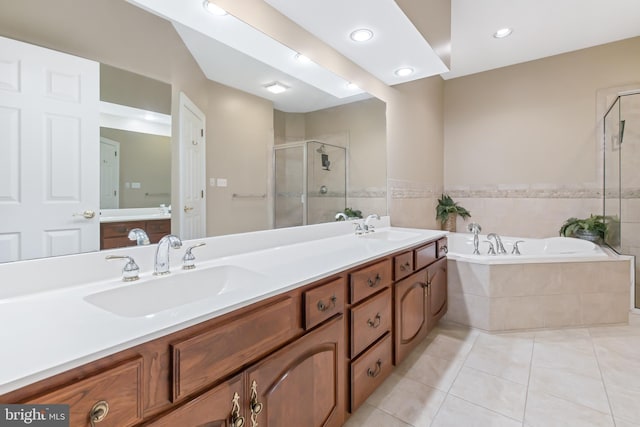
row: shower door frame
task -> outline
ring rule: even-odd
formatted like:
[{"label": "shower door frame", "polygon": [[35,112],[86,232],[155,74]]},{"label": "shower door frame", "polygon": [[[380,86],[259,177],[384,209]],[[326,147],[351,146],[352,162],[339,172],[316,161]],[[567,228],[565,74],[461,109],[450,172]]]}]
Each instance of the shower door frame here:
[{"label": "shower door frame", "polygon": [[276,171],[276,151],[291,148],[303,147],[303,177],[302,181],[303,189],[303,193],[301,199],[303,206],[303,226],[308,224],[308,195],[309,191],[308,184],[308,145],[311,143],[316,143],[343,150],[345,155],[345,168],[344,172],[345,176],[345,208],[348,204],[349,172],[349,152],[348,147],[333,144],[324,142],[317,139],[305,140],[273,145],[272,168],[273,183],[272,187],[273,201],[273,213],[272,228],[275,229],[276,221],[276,181],[275,177]]}]

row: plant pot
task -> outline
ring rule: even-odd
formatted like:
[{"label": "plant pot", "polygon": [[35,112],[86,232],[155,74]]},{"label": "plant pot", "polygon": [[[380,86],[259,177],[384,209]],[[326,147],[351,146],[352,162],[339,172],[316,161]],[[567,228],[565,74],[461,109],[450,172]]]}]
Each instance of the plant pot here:
[{"label": "plant pot", "polygon": [[597,232],[590,231],[590,230],[579,229],[574,232],[574,237],[590,241],[597,244],[600,244],[602,240],[600,234]]},{"label": "plant pot", "polygon": [[441,229],[445,231],[454,232],[456,232],[456,228],[457,214],[453,213],[447,217],[447,218],[445,222],[441,223]]}]

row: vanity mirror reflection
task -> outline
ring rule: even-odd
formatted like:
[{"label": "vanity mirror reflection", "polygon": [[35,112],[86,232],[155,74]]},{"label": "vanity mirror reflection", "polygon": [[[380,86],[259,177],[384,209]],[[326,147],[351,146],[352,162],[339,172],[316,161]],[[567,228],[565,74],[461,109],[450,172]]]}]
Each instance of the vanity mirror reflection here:
[{"label": "vanity mirror reflection", "polygon": [[[177,167],[178,149],[176,142],[179,136],[176,115],[180,93],[185,93],[206,115],[206,186],[203,190],[207,208],[207,236],[259,230],[272,228],[274,223],[273,167],[274,145],[316,138],[346,148],[348,161],[347,206],[367,212],[386,213],[386,151],[385,104],[373,98],[313,111],[279,110],[273,100],[233,88],[207,78],[173,23],[121,0],[73,0],[16,2],[12,0],[0,0],[0,35],[101,63],[101,75],[105,66],[145,76],[166,86],[170,92],[163,111],[144,105],[134,105],[138,108],[169,113],[174,117],[171,132],[171,153],[163,158],[171,162],[170,189],[140,188],[138,193],[152,195],[149,202],[159,205],[167,201],[155,196],[170,194],[172,205],[176,204],[180,180]],[[0,229],[0,262],[71,253],[51,245],[34,255],[20,244],[20,237],[5,229]],[[0,218],[17,215],[6,208],[16,204],[7,194],[5,184],[0,195]],[[2,137],[0,144],[5,159],[15,159],[14,154],[9,155],[10,140]],[[142,180],[134,177],[120,180],[121,196],[125,196],[127,181],[131,187]],[[120,136],[113,130],[100,132],[104,138],[117,141]],[[84,220],[85,208],[78,206],[73,221]],[[31,225],[44,219],[40,212],[27,218]],[[179,232],[175,208],[172,217],[172,232]],[[80,250],[98,250],[97,235],[91,235],[92,247]],[[99,155],[96,150],[93,161],[84,166],[97,169]],[[139,162],[152,163],[157,161],[140,154]],[[0,82],[0,100],[6,96],[6,86]],[[215,59],[221,66],[229,62],[217,55]],[[119,199],[121,209],[130,202]],[[95,212],[99,203],[96,189]],[[34,186],[30,182],[20,190]],[[27,227],[32,234],[38,228]],[[40,245],[43,237],[35,236]],[[243,70],[237,70],[237,75],[244,75]]]}]

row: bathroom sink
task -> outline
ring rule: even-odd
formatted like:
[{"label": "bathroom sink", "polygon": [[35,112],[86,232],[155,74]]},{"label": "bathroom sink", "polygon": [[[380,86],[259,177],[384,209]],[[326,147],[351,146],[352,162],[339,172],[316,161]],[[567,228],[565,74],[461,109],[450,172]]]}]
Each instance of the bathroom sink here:
[{"label": "bathroom sink", "polygon": [[360,237],[367,239],[387,241],[399,241],[417,237],[419,236],[419,234],[410,232],[395,230],[382,230],[366,234]]},{"label": "bathroom sink", "polygon": [[263,285],[268,278],[263,275],[241,267],[225,265],[185,272],[180,271],[166,276],[149,278],[143,282],[132,282],[121,287],[88,295],[84,299],[93,305],[117,315],[125,317],[138,317],[150,315],[196,302],[211,298],[221,299],[236,295],[246,297],[247,291],[259,284]]}]

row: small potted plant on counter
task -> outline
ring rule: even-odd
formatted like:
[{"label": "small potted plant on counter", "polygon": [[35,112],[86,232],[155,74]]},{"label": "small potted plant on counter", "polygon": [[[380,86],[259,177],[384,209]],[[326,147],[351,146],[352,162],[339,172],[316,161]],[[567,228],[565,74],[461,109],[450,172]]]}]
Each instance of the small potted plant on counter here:
[{"label": "small potted plant on counter", "polygon": [[572,217],[566,220],[559,230],[559,235],[567,237],[575,237],[591,241],[599,244],[603,242],[607,231],[607,225],[606,218],[601,215],[595,215],[591,214],[589,218],[580,219],[578,218]]},{"label": "small potted plant on counter", "polygon": [[436,209],[436,219],[441,223],[441,229],[452,232],[456,232],[456,220],[458,215],[464,219],[470,218],[471,216],[470,212],[456,202],[447,194],[443,194],[439,200]]}]

